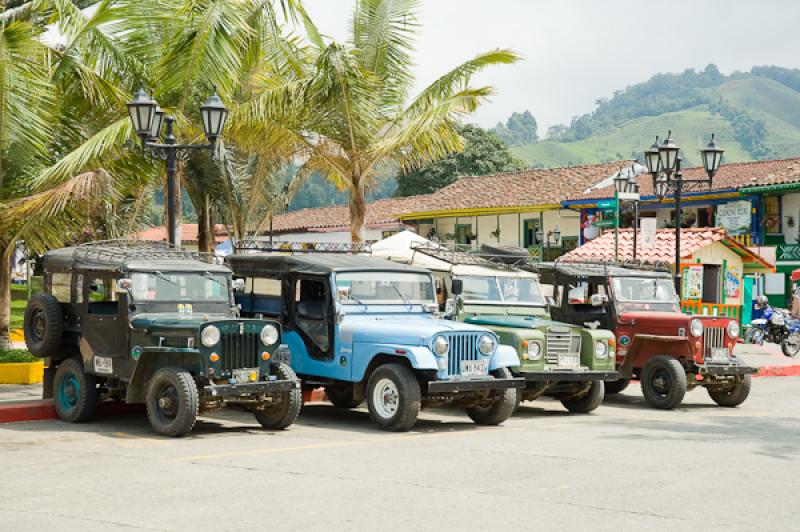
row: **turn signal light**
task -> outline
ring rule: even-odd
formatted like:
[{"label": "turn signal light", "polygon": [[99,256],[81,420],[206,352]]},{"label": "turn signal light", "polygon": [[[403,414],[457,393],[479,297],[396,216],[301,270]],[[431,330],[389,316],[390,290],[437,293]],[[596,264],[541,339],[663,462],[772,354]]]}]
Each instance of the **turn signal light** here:
[{"label": "turn signal light", "polygon": [[609,348],[613,350],[615,348],[616,342],[614,338],[610,338],[608,342]]},{"label": "turn signal light", "polygon": [[522,346],[526,351],[529,345],[529,342],[527,340],[523,340],[522,345]]},{"label": "turn signal light", "polygon": [[211,362],[215,362],[219,361],[220,358],[218,354],[216,353],[212,353],[209,358]]},{"label": "turn signal light", "polygon": [[261,356],[262,360],[267,361],[269,360],[271,356],[270,353],[266,352],[262,352]]}]

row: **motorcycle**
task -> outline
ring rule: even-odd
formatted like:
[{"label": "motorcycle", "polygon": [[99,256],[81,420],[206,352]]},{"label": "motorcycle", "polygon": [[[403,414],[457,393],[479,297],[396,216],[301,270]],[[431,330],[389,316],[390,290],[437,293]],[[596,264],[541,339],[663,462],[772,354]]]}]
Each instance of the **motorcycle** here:
[{"label": "motorcycle", "polygon": [[800,354],[800,319],[796,318],[790,318],[786,325],[788,332],[786,336],[781,343],[781,347],[782,351],[785,356],[794,358]]},{"label": "motorcycle", "polygon": [[[764,302],[760,307],[763,311],[762,317],[752,320],[744,338],[745,343],[761,345],[766,341],[771,343],[782,344],[789,336],[790,331],[786,323],[786,315],[784,309],[775,309]],[[800,351],[800,335],[798,335],[797,341],[798,347],[798,351]],[[800,322],[798,330],[800,333]]]}]

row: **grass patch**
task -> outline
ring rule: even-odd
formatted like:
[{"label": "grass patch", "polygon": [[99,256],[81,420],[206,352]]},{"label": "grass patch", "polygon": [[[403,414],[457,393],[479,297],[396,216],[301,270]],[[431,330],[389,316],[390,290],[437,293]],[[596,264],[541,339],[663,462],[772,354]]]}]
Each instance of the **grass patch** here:
[{"label": "grass patch", "polygon": [[[24,316],[24,312],[27,305],[27,286],[23,285],[11,285],[11,305],[10,330],[23,329]],[[32,277],[32,294],[42,293],[43,281],[42,277]]]},{"label": "grass patch", "polygon": [[0,350],[0,364],[5,363],[27,363],[40,361],[41,359],[33,355],[26,350],[22,349],[11,349],[13,350],[4,351]]}]

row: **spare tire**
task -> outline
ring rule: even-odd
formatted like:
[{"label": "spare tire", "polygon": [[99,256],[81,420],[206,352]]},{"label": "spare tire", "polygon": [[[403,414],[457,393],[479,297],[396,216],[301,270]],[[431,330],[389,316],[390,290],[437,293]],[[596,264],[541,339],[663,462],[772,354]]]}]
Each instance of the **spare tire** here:
[{"label": "spare tire", "polygon": [[64,331],[64,318],[60,304],[55,297],[49,294],[37,294],[30,299],[24,314],[24,333],[28,350],[33,354],[40,357],[53,356],[60,349]]}]

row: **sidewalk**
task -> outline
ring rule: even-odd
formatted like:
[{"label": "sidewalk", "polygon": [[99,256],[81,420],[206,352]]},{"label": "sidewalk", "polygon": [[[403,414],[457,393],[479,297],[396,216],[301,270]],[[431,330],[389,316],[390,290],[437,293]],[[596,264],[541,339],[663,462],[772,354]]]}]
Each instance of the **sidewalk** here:
[{"label": "sidewalk", "polygon": [[736,355],[745,363],[751,366],[759,368],[759,373],[755,376],[762,377],[785,376],[800,376],[800,357],[796,358],[787,357],[782,353],[780,345],[766,343],[762,346],[746,344],[738,344],[734,351]]}]

